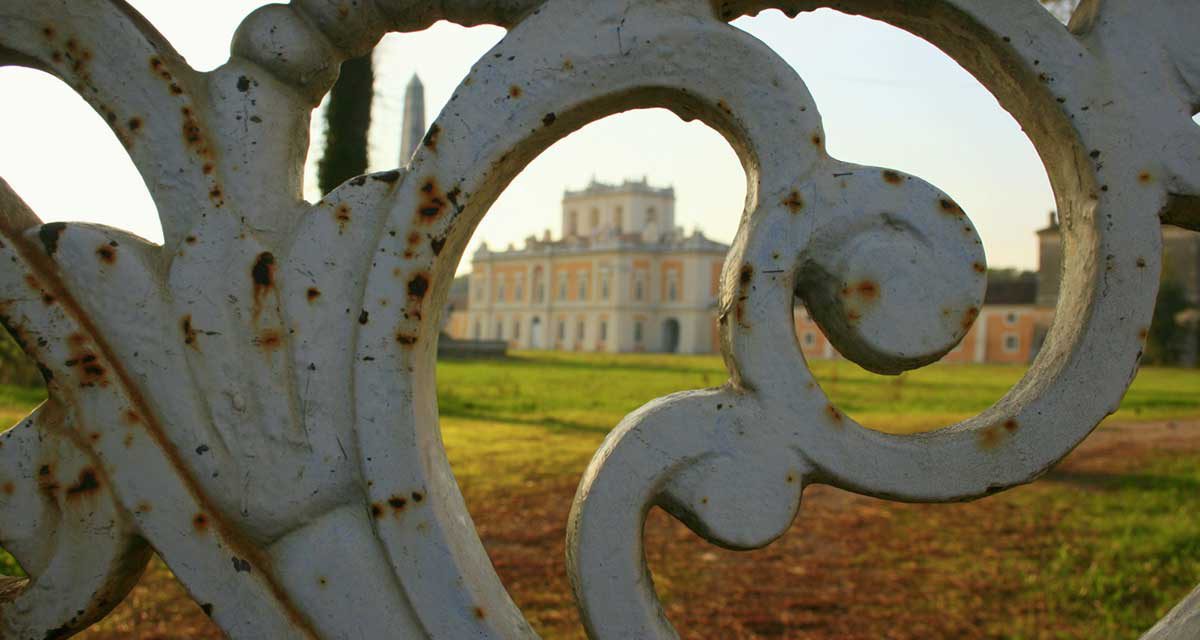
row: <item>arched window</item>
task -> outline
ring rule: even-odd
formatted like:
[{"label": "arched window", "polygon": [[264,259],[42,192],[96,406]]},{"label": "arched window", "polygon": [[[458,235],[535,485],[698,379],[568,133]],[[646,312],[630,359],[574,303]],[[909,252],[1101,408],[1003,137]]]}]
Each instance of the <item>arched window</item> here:
[{"label": "arched window", "polygon": [[569,236],[573,236],[578,234],[578,214],[575,210],[568,211],[566,235]]},{"label": "arched window", "polygon": [[646,220],[647,224],[652,223],[657,221],[657,211],[655,207],[649,207],[646,211]]},{"label": "arched window", "polygon": [[595,208],[590,210],[589,219],[589,229],[594,230],[599,227],[600,221],[600,214],[599,209]]},{"label": "arched window", "polygon": [[622,233],[624,225],[624,214],[622,206],[616,206],[614,213],[614,218],[613,225],[617,233]]}]

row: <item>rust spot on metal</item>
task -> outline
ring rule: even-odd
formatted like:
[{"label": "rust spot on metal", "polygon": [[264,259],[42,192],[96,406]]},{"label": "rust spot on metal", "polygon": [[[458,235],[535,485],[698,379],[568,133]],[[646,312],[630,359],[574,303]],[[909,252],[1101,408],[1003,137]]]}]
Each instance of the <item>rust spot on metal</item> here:
[{"label": "rust spot on metal", "polygon": [[435,256],[439,256],[443,249],[447,240],[444,236],[443,237],[433,238],[430,241],[431,250],[432,250]]},{"label": "rust spot on metal", "polygon": [[371,511],[372,515],[376,520],[382,517],[384,513],[382,506],[374,502],[371,506]]},{"label": "rust spot on metal", "polygon": [[826,411],[828,415],[833,421],[839,425],[843,422],[844,415],[835,406],[831,404],[827,404]]},{"label": "rust spot on metal", "polygon": [[190,235],[185,238],[185,242],[190,245],[194,245],[197,241],[197,240],[196,236],[192,235]]},{"label": "rust spot on metal", "polygon": [[545,115],[542,120],[544,126],[548,126],[552,125],[556,122],[557,118],[555,113],[552,112]]},{"label": "rust spot on metal", "polygon": [[523,91],[520,86],[516,85],[512,85],[509,89],[509,96],[514,99],[519,98],[523,95]]},{"label": "rust spot on metal", "polygon": [[423,501],[424,495],[420,492],[412,492],[411,496],[414,501],[419,503]]},{"label": "rust spot on metal", "polygon": [[107,245],[102,245],[95,251],[101,261],[107,264],[113,264],[116,260],[116,253],[114,247]]},{"label": "rust spot on metal", "polygon": [[61,222],[54,222],[42,225],[39,229],[38,236],[40,241],[47,255],[53,256],[57,250],[59,241],[66,228],[66,224]]},{"label": "rust spot on metal", "polygon": [[792,190],[784,200],[782,204],[787,207],[794,214],[800,213],[804,206],[804,201],[800,193],[796,190]]},{"label": "rust spot on metal", "polygon": [[261,332],[255,339],[255,343],[261,348],[268,351],[274,350],[278,348],[282,345],[282,335],[277,329],[268,329]]},{"label": "rust spot on metal", "polygon": [[814,134],[811,138],[812,145],[819,147],[822,145],[823,141],[822,137],[818,134]]},{"label": "rust spot on metal", "polygon": [[568,71],[574,70],[574,64],[572,60],[568,58],[563,60],[562,67],[563,70]]},{"label": "rust spot on metal", "polygon": [[[31,274],[26,274],[24,278],[27,285],[39,294],[43,303],[48,306],[53,305],[56,301],[56,297],[43,288],[37,278]],[[14,337],[17,341],[19,346],[23,346],[26,342],[23,336],[20,336],[20,332],[15,332],[10,329],[10,333],[13,333]]]},{"label": "rust spot on metal", "polygon": [[739,284],[746,285],[750,283],[753,277],[754,270],[753,266],[749,264],[744,264],[739,273]]},{"label": "rust spot on metal", "polygon": [[395,511],[402,511],[407,505],[407,499],[403,497],[399,496],[392,496],[388,501],[389,506]]},{"label": "rust spot on metal", "polygon": [[409,296],[416,299],[420,299],[424,297],[428,290],[429,284],[429,278],[427,274],[423,273],[418,273],[408,282],[407,289]]},{"label": "rust spot on metal", "polygon": [[209,523],[207,516],[203,513],[199,513],[194,516],[192,523],[194,529],[198,532],[202,533],[207,530]]},{"label": "rust spot on metal", "polygon": [[1138,268],[1145,268],[1147,265],[1145,258],[1139,257],[1137,260],[1136,264]]},{"label": "rust spot on metal", "polygon": [[15,488],[12,482],[5,482],[1,487],[0,485],[0,490],[6,495],[10,496],[14,494]]},{"label": "rust spot on metal", "polygon": [[893,170],[884,170],[882,173],[882,177],[884,181],[890,184],[897,185],[901,184],[903,181],[903,177],[897,172]]},{"label": "rust spot on metal", "polygon": [[249,561],[235,556],[232,558],[232,562],[235,572],[242,573],[249,573],[252,571],[252,567]]},{"label": "rust spot on metal", "polygon": [[967,309],[964,313],[961,325],[964,329],[969,329],[979,315],[979,309],[973,305]]},{"label": "rust spot on metal", "polygon": [[361,325],[366,325],[369,321],[369,313],[367,310],[363,309],[360,313],[358,319],[358,323]]},{"label": "rust spot on metal", "polygon": [[212,618],[214,609],[214,605],[210,603],[205,603],[200,605],[201,610],[207,617]]},{"label": "rust spot on metal", "polygon": [[1015,432],[1019,426],[1015,419],[1009,419],[1001,423],[992,425],[983,429],[979,433],[979,446],[984,449],[994,449]]},{"label": "rust spot on metal", "polygon": [[239,92],[247,92],[251,87],[251,81],[247,76],[243,75],[238,78],[236,86]]},{"label": "rust spot on metal", "polygon": [[1152,182],[1153,178],[1152,174],[1147,171],[1144,171],[1138,174],[1138,181],[1143,184],[1148,184]]},{"label": "rust spot on metal", "polygon": [[404,346],[411,346],[416,343],[417,337],[412,335],[406,334],[397,334],[396,339],[397,342]]},{"label": "rust spot on metal", "polygon": [[342,203],[337,206],[334,212],[334,217],[340,227],[344,228],[345,225],[351,221],[351,209],[348,204]]},{"label": "rust spot on metal", "polygon": [[196,343],[197,333],[192,324],[192,319],[191,315],[185,315],[181,321],[181,328],[184,335],[184,340],[185,344],[197,350],[198,350]]},{"label": "rust spot on metal", "polygon": [[140,424],[142,420],[140,415],[135,411],[131,409],[127,409],[122,414],[122,420],[129,426]]},{"label": "rust spot on metal", "polygon": [[402,173],[398,170],[392,170],[389,171],[371,175],[371,178],[376,181],[383,182],[390,184],[395,184],[399,179]]},{"label": "rust spot on metal", "polygon": [[964,213],[960,206],[955,202],[947,198],[940,198],[938,202],[939,204],[939,209],[944,213],[955,216],[962,216]]},{"label": "rust spot on metal", "polygon": [[94,469],[86,468],[80,472],[80,476],[75,484],[67,488],[66,492],[67,498],[78,497],[95,493],[101,486]]},{"label": "rust spot on metal", "polygon": [[420,188],[422,197],[417,207],[418,222],[425,223],[431,223],[439,218],[445,211],[447,204],[446,199],[439,189],[435,179],[430,178],[423,182]]},{"label": "rust spot on metal", "polygon": [[137,504],[135,508],[135,512],[140,513],[149,513],[153,511],[152,505],[148,502],[142,501]]},{"label": "rust spot on metal", "polygon": [[42,30],[43,36],[48,39],[54,39],[56,35],[56,29],[52,26],[45,26]]},{"label": "rust spot on metal", "polygon": [[263,252],[258,255],[251,270],[251,274],[254,287],[254,294],[256,305],[261,304],[261,298],[274,286],[275,260],[273,254],[269,252]]},{"label": "rust spot on metal", "polygon": [[856,324],[861,320],[862,316],[861,312],[855,309],[848,310],[846,315],[848,321],[852,324]]},{"label": "rust spot on metal", "polygon": [[1148,338],[1149,330],[1148,328],[1142,328],[1138,333],[1139,340],[1144,341]]},{"label": "rust spot on metal", "polygon": [[315,287],[311,287],[307,289],[306,295],[307,299],[310,303],[313,302],[321,296],[321,292]]},{"label": "rust spot on metal", "polygon": [[872,301],[876,299],[880,296],[880,288],[878,284],[872,280],[863,280],[858,283],[847,286],[842,289],[841,293],[843,297],[851,297],[856,295],[867,301]]},{"label": "rust spot on metal", "polygon": [[972,266],[973,270],[979,273],[986,273],[986,266],[979,262],[974,262]]},{"label": "rust spot on metal", "polygon": [[440,135],[441,129],[439,125],[435,123],[429,129],[423,140],[423,145],[430,150],[436,150],[438,139]]},{"label": "rust spot on metal", "polygon": [[486,611],[481,607],[477,606],[473,608],[473,614],[476,619],[482,619],[486,618]]}]

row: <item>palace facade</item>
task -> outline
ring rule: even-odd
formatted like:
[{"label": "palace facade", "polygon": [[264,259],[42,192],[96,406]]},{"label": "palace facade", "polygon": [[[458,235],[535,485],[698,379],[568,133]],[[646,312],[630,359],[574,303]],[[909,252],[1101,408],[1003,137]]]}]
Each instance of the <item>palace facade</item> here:
[{"label": "palace facade", "polygon": [[710,240],[698,231],[688,234],[675,224],[675,197],[673,188],[656,188],[644,180],[611,185],[593,181],[583,190],[565,192],[562,202],[562,238],[553,239],[548,229],[541,238],[527,237],[523,247],[496,251],[484,245],[473,256],[465,311],[455,312],[447,331],[455,337],[483,340],[506,340],[513,348],[609,352],[657,352],[708,353],[717,350],[715,306],[720,271],[729,246]]}]

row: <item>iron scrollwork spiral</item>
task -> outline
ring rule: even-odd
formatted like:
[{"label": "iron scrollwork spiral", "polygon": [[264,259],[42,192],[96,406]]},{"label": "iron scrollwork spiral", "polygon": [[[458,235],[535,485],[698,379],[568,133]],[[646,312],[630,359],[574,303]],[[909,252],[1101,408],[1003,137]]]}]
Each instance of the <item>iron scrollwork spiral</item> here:
[{"label": "iron scrollwork spiral", "polygon": [[[673,637],[642,559],[641,527],[648,508],[662,506],[713,543],[742,550],[764,546],[791,526],[807,484],[822,483],[901,501],[963,501],[1029,481],[1065,455],[1117,406],[1137,367],[1158,283],[1161,221],[1200,227],[1200,133],[1191,119],[1200,101],[1200,54],[1185,26],[1200,23],[1200,5],[1183,0],[1085,0],[1067,31],[1033,0],[840,1],[302,0],[260,8],[239,27],[228,63],[208,73],[194,72],[150,25],[120,0],[3,0],[0,4],[0,63],[30,66],[59,76],[104,117],[139,169],[159,211],[165,239],[161,247],[109,227],[43,224],[5,184],[0,191],[0,314],[46,376],[51,400],[0,439],[0,478],[15,488],[0,499],[0,541],[28,568],[32,581],[0,610],[4,638],[64,637],[85,628],[122,600],[154,548],[224,632],[235,638],[347,637],[515,638],[535,635],[500,583],[472,526],[441,446],[433,376],[441,307],[472,230],[517,172],[552,143],[593,120],[635,107],[664,107],[719,130],[738,154],[748,176],[748,203],[722,278],[719,327],[731,381],[719,389],[675,394],[633,412],[608,438],[581,483],[569,525],[568,565],[588,633],[595,638]],[[928,39],[973,73],[1025,127],[1047,166],[1064,223],[1064,292],[1046,345],[1026,377],[989,410],[965,422],[920,436],[894,437],[865,429],[831,403],[806,368],[789,321],[796,291],[840,351],[868,369],[892,374],[933,362],[963,338],[981,304],[986,267],[982,246],[967,214],[944,193],[913,175],[841,162],[826,154],[820,114],[800,77],[769,48],[727,22],[769,7],[795,13],[823,7],[880,19]],[[300,197],[310,112],[333,83],[341,60],[368,52],[385,32],[419,30],[438,20],[505,25],[510,32],[471,70],[407,167],[353,179],[314,205]]]}]

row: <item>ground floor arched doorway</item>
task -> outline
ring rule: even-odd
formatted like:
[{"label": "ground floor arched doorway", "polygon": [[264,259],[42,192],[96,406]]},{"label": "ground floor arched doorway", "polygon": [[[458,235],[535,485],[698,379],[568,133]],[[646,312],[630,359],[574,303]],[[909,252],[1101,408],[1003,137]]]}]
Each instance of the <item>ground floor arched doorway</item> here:
[{"label": "ground floor arched doorway", "polygon": [[663,352],[670,353],[675,353],[679,351],[680,335],[680,324],[678,320],[674,318],[667,318],[663,324]]},{"label": "ground floor arched doorway", "polygon": [[544,328],[540,317],[536,316],[531,320],[530,345],[532,349],[544,349]]}]

